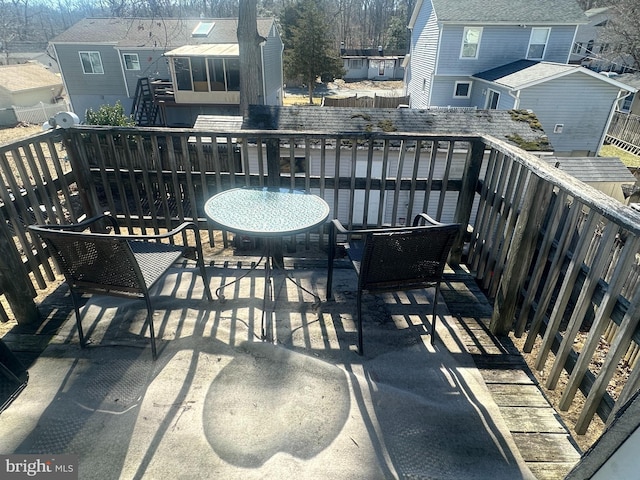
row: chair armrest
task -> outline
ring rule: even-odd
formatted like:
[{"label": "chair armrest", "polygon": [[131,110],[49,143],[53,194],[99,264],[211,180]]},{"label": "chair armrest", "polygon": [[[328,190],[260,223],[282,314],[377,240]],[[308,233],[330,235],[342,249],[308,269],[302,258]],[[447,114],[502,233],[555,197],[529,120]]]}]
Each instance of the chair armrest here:
[{"label": "chair armrest", "polygon": [[[147,235],[126,234],[118,234],[119,238],[122,238],[128,240],[136,240],[141,241],[158,240],[170,238],[188,229],[194,231],[196,234],[199,230],[197,226],[194,222],[184,222],[177,227],[165,233],[159,234],[151,234]],[[199,239],[199,235],[195,235],[196,241]]]},{"label": "chair armrest", "polygon": [[441,225],[445,225],[442,223],[437,221],[425,213],[424,212],[416,215],[413,221],[412,225],[414,226],[427,225],[434,226]]},{"label": "chair armrest", "polygon": [[52,230],[61,231],[82,232],[101,220],[107,220],[110,225],[114,230],[114,233],[119,234],[120,232],[119,224],[117,222],[116,218],[108,213],[104,213],[75,224],[57,224],[37,225],[33,225],[35,228]]}]

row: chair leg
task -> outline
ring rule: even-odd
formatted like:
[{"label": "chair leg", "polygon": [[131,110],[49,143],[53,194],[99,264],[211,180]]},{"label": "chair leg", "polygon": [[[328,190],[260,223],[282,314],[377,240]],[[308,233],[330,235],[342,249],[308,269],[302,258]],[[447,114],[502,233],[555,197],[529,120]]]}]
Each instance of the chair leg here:
[{"label": "chair leg", "polygon": [[204,261],[200,252],[198,255],[198,260],[197,262],[200,269],[201,276],[204,283],[205,292],[208,300],[211,302],[213,301],[213,298],[205,268]]},{"label": "chair leg", "polygon": [[362,293],[359,289],[357,296],[357,321],[356,319],[358,334],[358,354],[363,356],[363,335],[362,312],[362,300],[361,302]]},{"label": "chair leg", "polygon": [[436,327],[437,315],[437,311],[436,313],[438,299],[440,291],[440,283],[438,282],[435,287],[435,291],[434,298],[432,314],[432,321],[431,342],[432,347],[435,345]]},{"label": "chair leg", "polygon": [[76,322],[80,343],[81,348],[85,348],[86,344],[81,322],[80,308],[78,295],[74,291],[70,290],[70,293],[75,312]]},{"label": "chair leg", "polygon": [[147,323],[149,327],[150,337],[151,341],[152,357],[154,361],[157,359],[157,351],[156,346],[155,331],[153,321],[153,308],[150,301],[148,294],[144,296],[145,298],[147,309]]}]

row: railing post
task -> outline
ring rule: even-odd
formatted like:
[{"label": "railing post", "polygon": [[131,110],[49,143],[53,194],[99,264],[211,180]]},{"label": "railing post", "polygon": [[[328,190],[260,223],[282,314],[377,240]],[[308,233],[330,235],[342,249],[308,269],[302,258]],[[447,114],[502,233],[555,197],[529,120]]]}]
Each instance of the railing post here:
[{"label": "railing post", "polygon": [[461,260],[466,231],[469,224],[478,180],[484,155],[485,145],[481,140],[475,140],[471,142],[471,147],[468,151],[463,173],[461,190],[459,195],[454,218],[454,223],[460,223],[462,227],[462,231],[455,240],[450,253],[449,262],[453,265],[459,265]]},{"label": "railing post", "polygon": [[33,298],[34,291],[23,263],[20,255],[16,249],[14,241],[6,228],[0,228],[0,249],[3,253],[0,257],[0,289],[5,296],[9,304],[18,324],[29,324],[34,323],[39,320],[39,313]]},{"label": "railing post", "polygon": [[[267,187],[272,188],[280,188],[280,140],[277,138],[273,138],[266,140],[267,166]],[[283,249],[281,237],[276,239],[266,239],[265,241],[271,242],[270,249],[272,260],[273,258],[274,268],[281,268],[283,265]]]},{"label": "railing post", "polygon": [[526,278],[535,250],[538,236],[553,187],[551,183],[547,182],[536,175],[532,174],[529,178],[529,184],[525,199],[521,207],[510,244],[504,271],[497,290],[490,326],[490,330],[493,334],[500,335],[507,334],[511,329],[515,315],[518,299]]},{"label": "railing post", "polygon": [[75,178],[80,199],[85,213],[88,218],[103,213],[99,208],[99,202],[91,193],[95,190],[91,188],[92,184],[88,164],[84,162],[77,143],[82,137],[80,133],[72,134],[67,130],[63,128],[63,138],[65,147]]}]

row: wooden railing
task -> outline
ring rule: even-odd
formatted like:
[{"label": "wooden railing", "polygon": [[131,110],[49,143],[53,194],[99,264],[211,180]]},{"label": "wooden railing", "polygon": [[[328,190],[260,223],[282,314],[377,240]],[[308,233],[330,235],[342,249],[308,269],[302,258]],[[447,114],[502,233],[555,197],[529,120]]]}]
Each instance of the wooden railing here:
[{"label": "wooden railing", "polygon": [[619,147],[636,155],[640,155],[640,116],[633,114],[618,112],[614,112],[612,119],[605,138],[605,141]]},{"label": "wooden railing", "polygon": [[[582,434],[596,413],[606,421],[639,386],[640,368],[633,368],[619,399],[605,391],[621,359],[640,342],[638,331],[640,292],[637,280],[640,239],[640,214],[552,167],[538,158],[500,140],[482,135],[453,136],[407,133],[366,133],[335,137],[316,132],[253,131],[204,132],[191,129],[78,127],[41,134],[26,141],[0,148],[3,181],[0,185],[0,240],[9,253],[0,262],[0,284],[18,322],[33,320],[33,310],[24,299],[54,280],[46,252],[24,229],[30,223],[65,223],[109,209],[130,229],[164,230],[184,220],[195,220],[212,240],[213,226],[208,223],[202,207],[207,197],[230,187],[261,186],[301,189],[321,195],[330,205],[332,215],[348,225],[404,225],[417,213],[423,211],[444,222],[454,221],[469,226],[455,244],[450,261],[466,264],[495,305],[490,329],[495,333],[527,334],[525,351],[537,346],[537,367],[552,363],[546,386],[554,389],[562,372],[569,376],[560,408],[568,408],[579,389],[588,398],[574,430]],[[607,348],[605,363],[595,370],[590,364],[596,348]],[[574,341],[580,329],[589,331],[585,344],[577,352]],[[305,238],[324,242],[325,232],[321,228]],[[602,334],[610,335],[611,343],[603,345]],[[12,271],[11,281],[6,281],[7,271]],[[67,154],[71,168],[63,161]]]}]

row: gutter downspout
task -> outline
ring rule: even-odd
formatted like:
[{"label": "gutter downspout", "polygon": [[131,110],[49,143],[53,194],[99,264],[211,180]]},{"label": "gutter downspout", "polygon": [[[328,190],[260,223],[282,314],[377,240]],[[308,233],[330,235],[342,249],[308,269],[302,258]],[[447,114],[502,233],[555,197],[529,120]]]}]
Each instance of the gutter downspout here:
[{"label": "gutter downspout", "polygon": [[264,105],[268,104],[266,102],[267,97],[266,96],[266,73],[264,57],[264,48],[266,44],[266,41],[264,41],[260,43],[260,51],[262,70],[262,104]]},{"label": "gutter downspout", "polygon": [[517,90],[517,91],[510,90],[509,95],[513,97],[515,100],[513,108],[514,110],[518,110],[520,107],[520,96],[521,90]]}]

